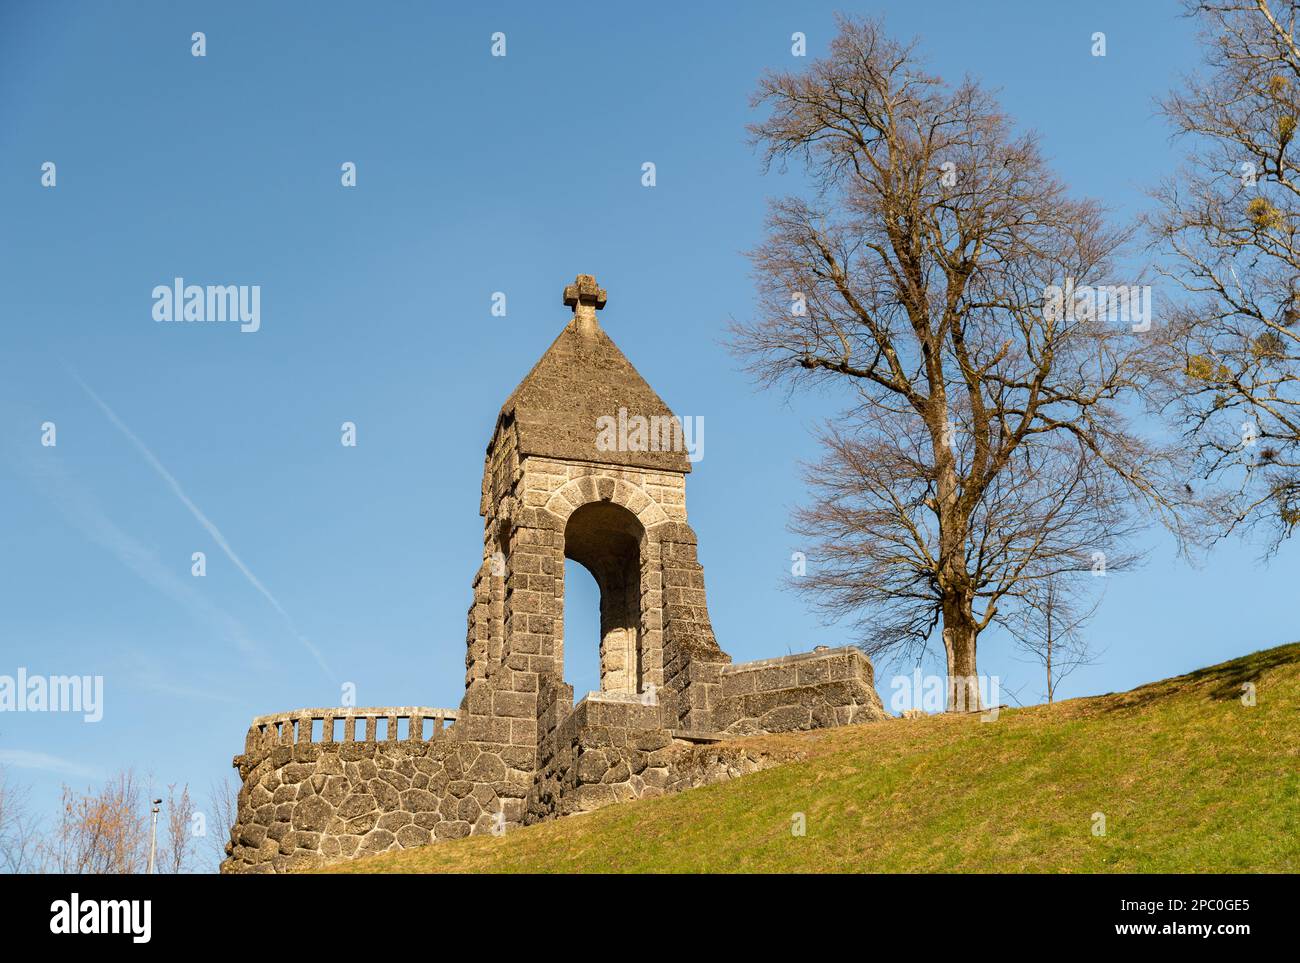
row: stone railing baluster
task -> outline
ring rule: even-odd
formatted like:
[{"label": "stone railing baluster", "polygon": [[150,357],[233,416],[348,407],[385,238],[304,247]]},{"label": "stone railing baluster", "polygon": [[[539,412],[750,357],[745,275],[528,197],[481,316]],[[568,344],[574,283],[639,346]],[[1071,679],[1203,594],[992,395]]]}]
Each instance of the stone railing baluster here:
[{"label": "stone railing baluster", "polygon": [[[258,717],[251,724],[245,740],[245,755],[254,755],[269,752],[277,747],[310,744],[333,747],[339,743],[335,733],[336,723],[341,719],[345,728],[341,743],[354,743],[358,741],[356,731],[358,720],[364,721],[365,729],[364,741],[378,742],[378,721],[384,718],[386,726],[384,741],[399,741],[399,721],[407,719],[409,729],[404,741],[418,742],[444,738],[459,716],[458,709],[411,707],[324,708],[299,710]],[[319,720],[322,724],[320,739],[315,738],[314,723]],[[424,733],[425,720],[432,720],[431,734],[426,737]]]}]

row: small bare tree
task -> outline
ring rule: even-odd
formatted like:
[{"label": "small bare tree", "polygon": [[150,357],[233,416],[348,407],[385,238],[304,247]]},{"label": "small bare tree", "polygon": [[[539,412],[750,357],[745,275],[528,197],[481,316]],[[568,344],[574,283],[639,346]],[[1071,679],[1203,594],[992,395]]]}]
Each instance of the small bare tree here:
[{"label": "small bare tree", "polygon": [[207,837],[214,851],[213,857],[218,866],[226,858],[225,845],[230,841],[232,829],[236,821],[239,786],[228,776],[211,783],[209,789],[209,818],[206,825]]},{"label": "small bare tree", "polygon": [[0,768],[0,872],[14,874],[35,871],[38,852],[37,824],[30,810],[26,788],[13,782],[4,768]]},{"label": "small bare tree", "polygon": [[143,801],[139,784],[131,770],[126,770],[111,778],[101,790],[80,794],[64,786],[60,819],[51,837],[46,843],[45,862],[49,871],[64,874],[129,874],[142,872],[146,867],[149,839],[149,812]]},{"label": "small bare tree", "polygon": [[1046,679],[1045,697],[1048,704],[1053,702],[1059,684],[1078,668],[1096,663],[1096,656],[1083,631],[1097,611],[1100,599],[1085,607],[1081,602],[1078,592],[1062,584],[1059,577],[1051,577],[1036,583],[1029,605],[1017,611],[1017,617],[1008,621],[1006,627],[1021,649],[1044,668]]},{"label": "small bare tree", "polygon": [[947,659],[949,708],[978,707],[976,644],[981,631],[1012,616],[1042,579],[1124,568],[1136,559],[1126,547],[1141,508],[1153,510],[1183,536],[1174,452],[1145,442],[1125,415],[1125,403],[1149,378],[1130,325],[1072,293],[1112,282],[1113,261],[1128,235],[1109,227],[1097,203],[1073,199],[1045,167],[1033,135],[1017,135],[992,98],[970,79],[952,87],[921,69],[912,47],[888,39],[879,24],[842,19],[829,56],[800,72],[764,76],[753,102],[770,113],[750,129],[769,166],[800,160],[813,184],[813,199],[787,198],[771,203],[767,240],[751,254],[761,295],[756,319],[734,327],[734,346],[762,382],[835,382],[849,387],[856,407],[824,434],[827,456],[809,472],[814,502],[796,516],[795,528],[814,541],[809,572],[799,583],[830,616],[856,616],[866,652],[918,654],[939,629]]},{"label": "small bare tree", "polygon": [[1220,530],[1264,528],[1273,552],[1300,521],[1300,159],[1294,142],[1300,110],[1300,49],[1295,34],[1300,3],[1263,0],[1198,0],[1186,4],[1188,12],[1202,20],[1206,71],[1187,79],[1163,104],[1164,112],[1190,147],[1186,165],[1156,192],[1161,208],[1150,222],[1157,240],[1171,259],[1163,270],[1180,283],[1188,295],[1171,314],[1163,333],[1162,398],[1192,441],[1201,475],[1219,483]]},{"label": "small bare tree", "polygon": [[176,785],[168,786],[166,844],[158,863],[163,871],[177,874],[190,871],[192,867],[193,841],[192,829],[194,809],[187,785],[181,787],[180,796],[176,795]]}]

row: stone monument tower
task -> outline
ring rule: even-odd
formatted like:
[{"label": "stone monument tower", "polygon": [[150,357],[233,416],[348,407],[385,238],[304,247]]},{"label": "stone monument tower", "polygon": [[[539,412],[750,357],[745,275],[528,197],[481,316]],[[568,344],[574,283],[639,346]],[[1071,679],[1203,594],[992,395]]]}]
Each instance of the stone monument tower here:
[{"label": "stone monument tower", "polygon": [[[487,447],[480,501],[485,536],[468,615],[465,695],[459,709],[395,706],[302,709],[256,717],[234,762],[243,782],[223,872],[275,872],[515,827],[728,778],[735,767],[711,764],[707,745],[738,736],[869,722],[884,717],[868,660],[856,648],[828,649],[735,665],[717,644],[709,617],[695,535],[687,521],[685,487],[691,467],[684,427],[601,328],[596,316],[607,297],[591,275],[579,275],[562,296],[573,317],[500,409]],[[600,589],[600,690],[577,701],[564,676],[564,559],[586,566]],[[745,771],[767,764],[756,756]]]},{"label": "stone monument tower", "polygon": [[[467,690],[460,722],[462,732],[472,736],[476,719],[510,721],[512,745],[536,745],[536,720],[572,706],[573,692],[563,679],[564,559],[573,559],[590,571],[600,589],[600,692],[633,697],[646,704],[662,706],[674,728],[700,728],[721,668],[731,660],[718,646],[710,623],[695,535],[687,521],[685,483],[690,470],[681,423],[602,329],[596,313],[606,305],[606,293],[591,275],[580,275],[564,289],[563,302],[574,311],[569,323],[501,407],[486,454],[480,511],[485,520],[483,561],[474,579],[474,600],[468,618]],[[644,432],[606,432],[629,440],[627,444],[601,444],[601,424],[644,425]]]}]

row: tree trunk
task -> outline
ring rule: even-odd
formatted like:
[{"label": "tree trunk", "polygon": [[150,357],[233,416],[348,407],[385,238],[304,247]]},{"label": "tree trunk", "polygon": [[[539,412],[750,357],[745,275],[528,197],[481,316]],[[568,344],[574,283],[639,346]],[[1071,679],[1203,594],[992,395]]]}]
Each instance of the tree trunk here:
[{"label": "tree trunk", "polygon": [[944,604],[944,619],[943,640],[946,652],[948,673],[947,686],[948,711],[975,711],[982,708],[976,660],[977,629],[970,608],[955,600]]},{"label": "tree trunk", "polygon": [[981,708],[976,662],[976,644],[978,628],[973,609],[973,591],[965,563],[965,545],[969,519],[959,499],[954,455],[944,427],[947,423],[946,404],[939,409],[941,414],[931,422],[936,465],[940,545],[939,587],[942,594],[941,611],[944,645],[947,658],[947,708],[949,712],[973,711]]},{"label": "tree trunk", "polygon": [[936,512],[939,522],[939,563],[937,577],[941,598],[942,635],[947,658],[947,708],[950,712],[979,710],[981,706],[976,665],[976,641],[979,629],[973,611],[974,591],[967,567],[965,549],[969,526],[969,508],[961,498],[948,404],[939,373],[931,372],[930,383],[936,387],[926,418],[935,462]]},{"label": "tree trunk", "polygon": [[1047,691],[1047,699],[1049,706],[1053,701],[1054,688],[1052,677],[1052,640],[1050,634],[1047,642],[1046,655]]}]

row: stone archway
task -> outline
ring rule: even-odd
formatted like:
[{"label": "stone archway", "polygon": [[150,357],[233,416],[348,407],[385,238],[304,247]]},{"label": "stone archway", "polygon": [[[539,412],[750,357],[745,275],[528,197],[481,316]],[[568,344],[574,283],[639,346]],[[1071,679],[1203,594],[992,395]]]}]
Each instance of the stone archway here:
[{"label": "stone archway", "polygon": [[600,591],[600,687],[602,692],[635,694],[644,691],[646,669],[642,628],[641,591],[645,530],[637,516],[627,509],[611,502],[597,501],[575,508],[564,527],[564,556],[579,563],[591,573]]}]

